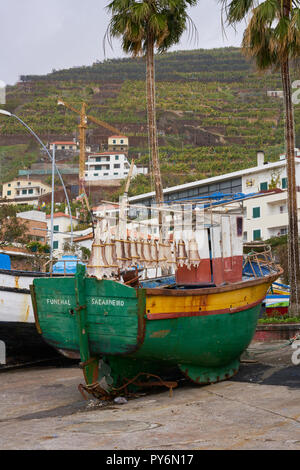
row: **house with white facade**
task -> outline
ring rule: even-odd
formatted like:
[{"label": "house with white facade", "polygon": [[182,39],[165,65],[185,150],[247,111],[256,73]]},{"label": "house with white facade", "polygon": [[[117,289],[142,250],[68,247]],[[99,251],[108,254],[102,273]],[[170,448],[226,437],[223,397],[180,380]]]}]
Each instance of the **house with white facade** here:
[{"label": "house with white facade", "polygon": [[[56,212],[53,216],[54,220],[53,229],[53,249],[55,256],[62,254],[64,245],[66,242],[70,242],[71,238],[70,225],[71,225],[70,216],[62,212]],[[50,246],[51,224],[51,214],[46,216],[48,235],[48,243]],[[78,224],[78,219],[74,216],[72,216],[72,225],[74,230]]]},{"label": "house with white facade", "polygon": [[[86,161],[85,176],[85,181],[114,180],[123,179],[127,177],[130,169],[130,164],[125,154],[124,153],[110,152],[103,152],[101,153],[93,153],[88,156],[88,160]],[[133,172],[133,177],[139,174],[148,174],[148,168],[140,168],[134,165]]]}]

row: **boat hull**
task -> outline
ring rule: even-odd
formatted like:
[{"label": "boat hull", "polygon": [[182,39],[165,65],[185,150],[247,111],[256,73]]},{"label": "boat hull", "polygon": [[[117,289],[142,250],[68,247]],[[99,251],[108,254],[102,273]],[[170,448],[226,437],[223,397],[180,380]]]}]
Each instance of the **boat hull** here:
[{"label": "boat hull", "polygon": [[21,361],[26,358],[42,358],[49,354],[53,356],[56,352],[47,345],[40,335],[37,334],[30,290],[34,277],[48,277],[50,274],[44,273],[0,269],[0,341],[5,342],[6,354],[6,362],[9,363],[17,361]]},{"label": "boat hull", "polygon": [[114,281],[100,280],[76,275],[75,279],[35,279],[32,293],[38,331],[48,343],[71,357],[80,354],[84,366],[95,359],[104,358],[105,371],[100,370],[98,378],[94,367],[92,379],[86,380],[89,374],[85,372],[86,382],[105,379],[109,370],[108,382],[115,387],[140,374],[160,374],[173,367],[179,368],[181,372],[197,383],[210,383],[225,379],[237,372],[239,365],[239,358],[253,338],[262,302],[271,284],[277,275],[270,276],[265,279],[255,280],[222,287],[184,290],[152,289],[135,289]]}]

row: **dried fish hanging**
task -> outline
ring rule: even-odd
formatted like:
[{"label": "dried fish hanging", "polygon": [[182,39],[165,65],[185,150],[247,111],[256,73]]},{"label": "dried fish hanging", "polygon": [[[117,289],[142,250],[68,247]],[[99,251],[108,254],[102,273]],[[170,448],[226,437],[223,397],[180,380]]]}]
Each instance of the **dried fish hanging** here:
[{"label": "dried fish hanging", "polygon": [[179,240],[176,244],[176,262],[177,266],[183,267],[183,266],[188,264],[188,259],[186,250],[185,243],[183,240]]},{"label": "dried fish hanging", "polygon": [[132,264],[133,266],[137,266],[139,261],[139,256],[137,250],[137,241],[134,237],[131,241],[131,256]]},{"label": "dried fish hanging", "polygon": [[116,251],[116,258],[119,269],[123,270],[127,267],[126,265],[127,259],[125,256],[125,251],[124,240],[118,239],[116,241],[115,239]]},{"label": "dried fish hanging", "polygon": [[124,239],[124,254],[125,260],[124,265],[125,269],[127,268],[131,268],[133,263],[132,264],[131,249],[132,244],[130,240],[126,239],[125,241]]},{"label": "dried fish hanging", "polygon": [[157,268],[158,262],[158,249],[156,241],[152,239],[150,243],[151,261],[151,268]]},{"label": "dried fish hanging", "polygon": [[115,277],[118,272],[118,265],[116,262],[116,252],[115,241],[111,239],[111,237],[108,222],[106,218],[102,218],[97,224],[95,231],[95,237],[94,242],[92,246],[92,251],[89,263],[87,267],[90,275],[95,276],[99,279]]},{"label": "dried fish hanging", "polygon": [[151,249],[151,245],[149,241],[144,241],[143,243],[143,247],[144,261],[145,269],[148,269],[152,267]]},{"label": "dried fish hanging", "polygon": [[187,251],[188,265],[190,268],[193,267],[198,267],[200,263],[201,260],[199,254],[198,248],[198,244],[195,238],[193,238],[187,242]]},{"label": "dried fish hanging", "polygon": [[91,255],[90,257],[88,266],[87,266],[89,274],[98,278],[102,278],[103,274],[103,268],[104,262],[102,258],[102,247],[100,238],[101,230],[100,226],[100,222],[98,222],[95,231],[95,236],[94,241],[92,245]]}]

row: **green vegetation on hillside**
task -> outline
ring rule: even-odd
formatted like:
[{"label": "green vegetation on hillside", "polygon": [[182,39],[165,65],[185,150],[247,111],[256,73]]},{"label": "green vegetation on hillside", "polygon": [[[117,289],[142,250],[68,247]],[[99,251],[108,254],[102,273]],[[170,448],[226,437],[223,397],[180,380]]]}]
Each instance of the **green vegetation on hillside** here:
[{"label": "green vegetation on hillside", "polygon": [[[206,50],[167,53],[156,58],[158,132],[160,141],[160,154],[163,183],[165,187],[240,169],[255,165],[257,149],[263,149],[269,161],[275,160],[284,150],[283,99],[267,97],[267,91],[282,89],[279,73],[258,74],[237,48]],[[87,104],[89,114],[111,124],[130,138],[130,157],[138,158],[138,164],[149,166],[145,85],[145,65],[142,59],[118,59],[94,64],[90,67],[79,67],[54,72],[45,76],[24,76],[19,84],[8,88],[6,107],[25,120],[46,143],[53,136],[69,137],[76,134],[79,116],[56,103],[59,95],[79,110],[83,99]],[[7,136],[21,142],[26,141],[27,131],[15,120],[2,117],[0,123],[0,184],[17,175],[19,169],[29,166],[38,159],[39,152],[37,148],[33,149],[26,144],[1,146]],[[152,189],[150,176],[133,179],[130,190],[131,194]],[[107,130],[89,122],[89,136],[107,135]],[[295,106],[295,115],[297,139],[296,144],[300,147],[300,107]]]}]

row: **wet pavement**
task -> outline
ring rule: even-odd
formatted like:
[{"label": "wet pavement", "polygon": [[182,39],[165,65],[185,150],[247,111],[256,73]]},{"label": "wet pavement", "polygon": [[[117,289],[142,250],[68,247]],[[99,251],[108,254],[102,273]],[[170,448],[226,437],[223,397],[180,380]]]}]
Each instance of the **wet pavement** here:
[{"label": "wet pavement", "polygon": [[252,343],[249,354],[245,355],[238,374],[230,380],[206,386],[197,386],[183,380],[170,397],[165,389],[148,392],[123,404],[100,402],[91,398],[85,402],[77,388],[79,383],[83,383],[82,372],[75,363],[62,362],[55,366],[47,364],[12,370],[0,371],[0,449],[22,449],[43,450],[62,449],[145,450],[160,450],[249,449],[277,449],[300,450],[300,365],[293,365],[291,358],[294,350],[284,342]]}]

